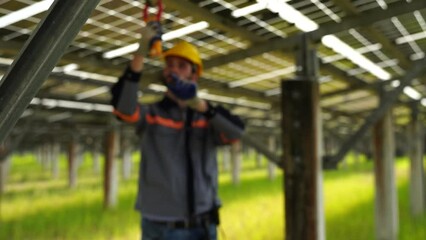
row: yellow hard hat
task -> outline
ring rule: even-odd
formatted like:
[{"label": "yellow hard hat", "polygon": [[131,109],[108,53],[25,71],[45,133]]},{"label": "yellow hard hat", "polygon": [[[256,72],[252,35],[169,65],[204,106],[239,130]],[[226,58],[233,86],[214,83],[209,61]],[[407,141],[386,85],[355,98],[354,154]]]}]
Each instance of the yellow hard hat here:
[{"label": "yellow hard hat", "polygon": [[196,47],[193,45],[185,41],[178,42],[175,46],[168,50],[163,53],[163,57],[165,58],[169,56],[175,56],[183,58],[187,60],[196,65],[197,65],[197,72],[198,76],[200,76],[202,72],[203,68],[202,61],[200,57],[200,55]]}]

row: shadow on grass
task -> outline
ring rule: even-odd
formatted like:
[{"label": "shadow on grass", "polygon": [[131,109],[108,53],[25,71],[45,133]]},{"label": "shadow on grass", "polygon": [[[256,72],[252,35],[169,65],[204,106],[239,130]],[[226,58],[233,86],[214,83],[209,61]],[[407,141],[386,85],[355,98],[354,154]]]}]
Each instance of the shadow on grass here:
[{"label": "shadow on grass", "polygon": [[263,196],[268,195],[283,194],[282,179],[282,175],[277,176],[273,181],[269,180],[266,175],[264,176],[259,175],[259,176],[248,179],[242,179],[238,185],[234,185],[232,182],[228,181],[220,184],[219,189],[219,194],[222,199],[226,199],[225,203],[236,202]]},{"label": "shadow on grass", "polygon": [[350,210],[347,211],[343,214],[336,214],[333,216],[328,215],[327,212],[333,212],[329,209],[326,209],[326,239],[331,240],[339,240],[343,239],[348,240],[365,240],[374,239],[374,203],[370,200],[357,205]]},{"label": "shadow on grass", "polygon": [[[101,188],[101,184],[102,178],[100,175],[98,181],[97,179],[88,181],[85,179],[83,183],[77,183],[77,187],[74,189],[70,189],[68,182],[64,181],[60,181],[55,182],[55,180],[46,180],[28,183],[28,186],[22,187],[15,189],[12,187],[6,190],[6,194],[4,194],[2,198],[6,200],[12,198],[30,198],[35,195],[44,194],[56,194],[58,195],[70,192],[71,191],[77,191],[81,188],[88,189],[97,189]],[[38,187],[29,186],[32,184],[38,184]]]},{"label": "shadow on grass", "polygon": [[[219,192],[222,197],[227,199],[228,202],[239,201],[243,201],[248,198],[252,198],[264,196],[266,194],[284,194],[283,181],[283,175],[281,171],[274,180],[269,180],[267,176],[267,169],[249,168],[248,171],[244,170],[244,173],[255,173],[264,172],[264,174],[259,174],[255,177],[245,178],[243,174],[239,185],[234,185],[231,181],[229,176],[226,182],[220,183]],[[324,172],[324,180],[329,181],[337,181],[351,176],[355,176],[361,174],[372,174],[372,166],[360,166],[355,168],[337,170]],[[221,175],[230,175],[230,172],[225,172]]]}]

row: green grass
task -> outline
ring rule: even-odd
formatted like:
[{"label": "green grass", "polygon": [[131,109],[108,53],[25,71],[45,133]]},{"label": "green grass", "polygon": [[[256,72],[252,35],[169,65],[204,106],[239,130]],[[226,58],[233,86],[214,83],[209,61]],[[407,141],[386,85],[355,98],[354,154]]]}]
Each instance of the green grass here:
[{"label": "green grass", "polygon": [[[91,169],[90,155],[86,155],[84,161],[79,169],[78,186],[74,189],[68,189],[66,171],[66,161],[62,156],[60,178],[56,180],[51,179],[49,171],[43,169],[30,154],[13,157],[9,181],[1,202],[0,231],[0,239],[38,239],[42,240],[57,239],[139,239],[140,231],[139,227],[140,217],[133,209],[137,177],[135,167],[132,179],[125,181],[120,178],[118,204],[114,209],[104,210],[103,203],[102,176],[93,173]],[[219,230],[220,240],[271,240],[284,238],[284,222],[282,174],[279,170],[276,179],[272,181],[268,180],[266,168],[256,169],[253,156],[245,156],[240,185],[234,186],[231,182],[230,174],[222,172],[220,176],[220,194],[223,204],[221,215],[222,223]],[[374,188],[372,170],[372,163],[362,159],[362,163],[355,164],[351,158],[346,169],[324,172],[324,197],[326,220],[326,239],[331,240],[353,240],[374,239]],[[397,163],[397,177],[400,224],[399,239],[421,240],[426,239],[426,214],[415,219],[410,215],[407,183],[408,173],[408,162],[400,159]]]}]

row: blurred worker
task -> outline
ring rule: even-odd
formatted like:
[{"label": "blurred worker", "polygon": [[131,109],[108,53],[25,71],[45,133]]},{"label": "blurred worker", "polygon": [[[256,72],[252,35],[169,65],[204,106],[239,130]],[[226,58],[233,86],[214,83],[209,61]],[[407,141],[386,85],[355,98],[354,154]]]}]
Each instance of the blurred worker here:
[{"label": "blurred worker", "polygon": [[206,239],[213,240],[217,239],[216,229],[219,222],[219,215],[218,210],[221,204],[217,194],[218,190],[218,169],[216,155],[216,148],[221,145],[228,144],[238,140],[243,133],[244,125],[240,118],[231,114],[224,108],[220,106],[213,106],[207,101],[197,97],[197,82],[203,70],[203,66],[197,49],[192,44],[183,41],[178,43],[172,48],[163,53],[165,64],[161,80],[168,90],[161,101],[148,105],[138,105],[138,83],[143,73],[144,63],[144,57],[148,54],[154,38],[158,39],[159,29],[148,25],[142,29],[142,37],[139,49],[134,55],[130,65],[112,88],[112,104],[114,108],[114,113],[119,119],[136,125],[137,133],[141,138],[141,162],[139,172],[139,183],[136,207],[142,214],[142,240],[185,239]]}]

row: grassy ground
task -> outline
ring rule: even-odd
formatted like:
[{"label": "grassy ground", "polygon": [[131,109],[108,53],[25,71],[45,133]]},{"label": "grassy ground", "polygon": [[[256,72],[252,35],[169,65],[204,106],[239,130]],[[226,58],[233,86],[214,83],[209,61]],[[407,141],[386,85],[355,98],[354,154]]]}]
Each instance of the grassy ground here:
[{"label": "grassy ground", "polygon": [[[80,168],[77,188],[71,189],[67,188],[65,159],[61,160],[61,177],[57,180],[51,180],[49,172],[45,170],[29,155],[13,157],[9,181],[6,192],[2,197],[0,223],[0,239],[38,239],[42,240],[57,239],[115,239],[138,239],[140,234],[139,225],[139,215],[133,210],[134,198],[136,191],[136,174],[129,180],[125,181],[120,178],[118,204],[115,209],[107,210],[103,209],[102,177],[92,172],[90,159],[88,155]],[[220,195],[224,204],[221,212],[222,222],[219,232],[220,240],[266,240],[283,239],[284,231],[282,174],[280,172],[274,181],[268,180],[266,169],[256,169],[252,155],[244,159],[241,183],[237,186],[232,185],[229,173],[220,173]],[[346,169],[324,173],[324,196],[326,220],[326,238],[330,240],[353,240],[374,239],[374,194],[372,168],[372,163],[364,161],[360,164],[349,163]],[[407,185],[408,165],[407,160],[398,160],[397,165],[397,174],[399,203],[400,229],[399,239],[421,240],[426,239],[426,214],[416,218],[410,216]]]}]

